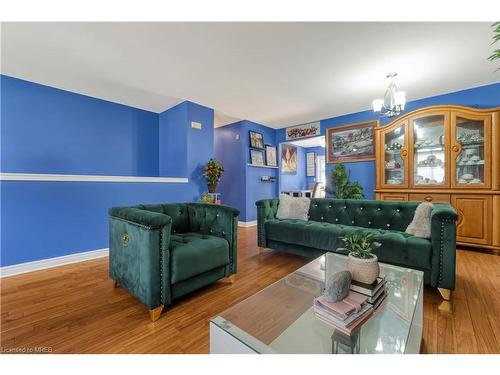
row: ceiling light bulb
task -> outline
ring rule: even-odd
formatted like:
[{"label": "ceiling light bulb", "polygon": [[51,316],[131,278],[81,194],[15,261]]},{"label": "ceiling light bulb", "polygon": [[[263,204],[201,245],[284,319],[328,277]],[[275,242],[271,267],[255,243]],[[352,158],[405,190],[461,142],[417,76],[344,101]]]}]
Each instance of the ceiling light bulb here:
[{"label": "ceiling light bulb", "polygon": [[406,102],[406,93],[403,91],[398,91],[394,94],[394,98],[395,104],[401,106],[402,111],[403,110]]}]

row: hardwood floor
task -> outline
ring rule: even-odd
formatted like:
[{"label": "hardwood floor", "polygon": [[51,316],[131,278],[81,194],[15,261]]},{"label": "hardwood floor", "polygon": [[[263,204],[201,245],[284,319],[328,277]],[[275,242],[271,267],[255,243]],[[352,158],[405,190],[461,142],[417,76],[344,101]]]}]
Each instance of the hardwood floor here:
[{"label": "hardwood floor", "polygon": [[[113,282],[107,277],[108,259],[104,258],[2,279],[0,283],[1,293],[1,340],[2,352],[7,352],[15,348],[37,351],[46,350],[58,353],[209,353],[208,321],[212,317],[300,267],[311,260],[287,254],[267,250],[259,256],[256,244],[256,232],[254,228],[239,228],[239,244],[238,274],[234,284],[220,281],[188,296],[166,310],[157,322],[151,323],[146,307],[137,302],[122,288],[113,288]],[[500,281],[500,256],[460,250],[457,255],[457,288],[449,305],[440,307],[442,300],[436,291],[426,288],[424,296],[424,327],[422,353],[500,353],[500,296],[497,292]]]}]

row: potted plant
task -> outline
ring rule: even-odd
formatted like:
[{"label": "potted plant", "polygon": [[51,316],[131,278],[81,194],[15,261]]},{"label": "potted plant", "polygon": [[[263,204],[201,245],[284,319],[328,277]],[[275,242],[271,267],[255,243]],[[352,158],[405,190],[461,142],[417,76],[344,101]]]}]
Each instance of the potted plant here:
[{"label": "potted plant", "polygon": [[208,190],[211,194],[216,192],[217,185],[221,177],[224,170],[222,163],[212,158],[211,158],[205,166],[203,175],[205,176],[207,183]]},{"label": "potted plant", "polygon": [[337,164],[333,170],[331,176],[332,188],[328,189],[328,193],[332,195],[337,199],[361,199],[364,197],[363,190],[362,186],[357,182],[349,182],[349,175],[346,170],[344,164]]},{"label": "potted plant", "polygon": [[371,252],[381,246],[380,242],[373,241],[374,234],[361,231],[354,231],[349,233],[342,239],[345,243],[346,250],[348,251],[348,258],[347,267],[351,274],[353,280],[368,284],[372,284],[377,278],[380,273],[377,256]]}]

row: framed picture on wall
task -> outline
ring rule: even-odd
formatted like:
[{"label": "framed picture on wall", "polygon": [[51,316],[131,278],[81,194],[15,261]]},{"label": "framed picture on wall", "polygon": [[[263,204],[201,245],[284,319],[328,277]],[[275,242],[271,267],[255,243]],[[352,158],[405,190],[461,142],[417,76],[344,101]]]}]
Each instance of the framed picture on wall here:
[{"label": "framed picture on wall", "polygon": [[264,163],[264,150],[250,149],[250,157],[251,163],[253,165],[262,166],[266,165]]},{"label": "framed picture on wall", "polygon": [[254,148],[263,149],[264,149],[264,145],[263,136],[262,134],[254,131],[249,131],[250,147]]},{"label": "framed picture on wall", "polygon": [[327,163],[338,163],[371,160],[375,160],[375,145],[374,130],[379,124],[378,120],[363,122],[330,128],[326,129],[326,147]]},{"label": "framed picture on wall", "polygon": [[285,174],[297,174],[297,147],[292,145],[286,144],[281,144],[281,172]]},{"label": "framed picture on wall", "polygon": [[314,152],[307,152],[306,155],[306,177],[315,177],[316,175],[316,153]]},{"label": "framed picture on wall", "polygon": [[265,146],[266,156],[266,165],[268,166],[277,167],[277,151],[276,146],[274,146],[266,144]]}]

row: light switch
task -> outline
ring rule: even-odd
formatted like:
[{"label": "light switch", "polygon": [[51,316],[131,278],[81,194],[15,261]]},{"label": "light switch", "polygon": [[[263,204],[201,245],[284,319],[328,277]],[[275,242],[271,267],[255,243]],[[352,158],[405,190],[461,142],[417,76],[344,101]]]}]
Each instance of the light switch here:
[{"label": "light switch", "polygon": [[202,124],[198,122],[191,122],[191,128],[198,129],[202,129]]}]

